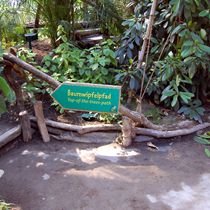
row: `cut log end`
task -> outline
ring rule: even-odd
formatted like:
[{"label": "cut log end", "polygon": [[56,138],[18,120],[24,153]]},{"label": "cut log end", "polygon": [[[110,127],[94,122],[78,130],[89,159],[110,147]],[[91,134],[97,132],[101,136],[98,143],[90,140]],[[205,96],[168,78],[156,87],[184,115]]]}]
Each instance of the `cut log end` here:
[{"label": "cut log end", "polygon": [[23,112],[22,110],[19,114],[20,123],[22,128],[23,141],[26,142],[30,141],[32,138],[32,133],[30,119],[27,111],[25,109]]}]

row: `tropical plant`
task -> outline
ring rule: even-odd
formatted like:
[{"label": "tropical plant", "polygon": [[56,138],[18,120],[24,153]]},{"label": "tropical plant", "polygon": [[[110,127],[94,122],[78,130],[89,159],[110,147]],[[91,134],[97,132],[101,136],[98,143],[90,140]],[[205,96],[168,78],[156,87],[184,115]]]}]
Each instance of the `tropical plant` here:
[{"label": "tropical plant", "polygon": [[[155,21],[152,36],[150,43],[150,52],[138,73],[140,80],[135,82],[142,85],[145,90],[142,92],[153,96],[155,102],[159,104],[164,102],[164,105],[169,106],[177,110],[182,106],[186,106],[191,103],[198,97],[203,101],[208,94],[210,77],[209,67],[210,48],[207,43],[210,43],[209,30],[210,21],[209,17],[210,5],[209,1],[179,0],[171,0],[169,1],[160,1],[157,7]],[[138,34],[143,34],[148,25],[148,18],[151,0],[138,2],[134,11],[134,17],[124,22],[127,27],[122,39],[122,43],[117,52],[119,62],[132,66],[133,71],[136,72],[135,61],[137,59],[137,55],[135,47],[137,48],[143,44],[143,36]],[[191,111],[191,117],[200,120],[197,115],[204,113],[199,108],[197,113]],[[146,76],[141,72],[146,68]],[[136,33],[137,29],[143,30]],[[134,62],[130,63],[131,58]],[[193,112],[196,116],[192,117]],[[147,54],[149,48],[147,48]]]},{"label": "tropical plant", "polygon": [[94,83],[110,84],[114,82],[114,73],[112,67],[116,67],[115,54],[113,50],[114,42],[111,40],[107,40],[102,43],[91,48],[90,49],[82,50],[76,47],[71,43],[69,43],[67,38],[63,27],[59,25],[58,30],[58,39],[63,42],[52,52],[54,52],[53,56],[48,55],[44,57],[43,62],[44,62],[43,71],[49,71],[54,78],[62,82],[65,81],[76,81]]},{"label": "tropical plant", "polygon": [[[3,76],[2,75],[3,70],[3,66],[0,65],[0,116],[7,111],[7,107],[6,104],[8,101],[9,103],[14,102],[15,98],[15,94],[14,93]],[[2,60],[3,50],[0,44],[0,61]]]},{"label": "tropical plant", "polygon": [[[29,72],[25,72],[25,80],[21,86],[23,90],[27,93],[30,99],[33,100],[35,99],[36,94],[42,94],[46,93],[46,89],[48,86],[49,85],[45,82],[41,81],[35,77],[32,76]],[[34,53],[30,50],[26,48],[22,47],[23,48],[19,48],[17,52],[17,56],[22,60],[34,66],[38,69],[42,70],[41,66],[38,65],[35,59],[36,55],[36,53]]]},{"label": "tropical plant", "polygon": [[0,77],[0,116],[7,111],[6,104],[6,102],[10,102],[8,103],[14,102],[15,98],[14,92],[13,92],[8,84],[5,79],[1,76]]},{"label": "tropical plant", "polygon": [[140,8],[140,4],[139,4],[135,7],[134,12],[134,16],[131,17],[131,18],[124,21],[122,23],[123,26],[127,27],[121,39],[121,44],[116,53],[116,55],[120,64],[129,64],[129,60],[131,59],[135,61],[136,59],[137,61],[137,53],[141,43],[142,43],[143,32],[144,34],[146,27],[146,26],[144,22],[144,16],[141,12],[139,8]]},{"label": "tropical plant", "polygon": [[[195,141],[206,146],[209,146],[210,144],[210,132],[207,132],[202,135],[199,135],[195,137],[194,138]],[[205,147],[204,151],[206,155],[206,156],[210,158],[210,152],[209,148]]]}]

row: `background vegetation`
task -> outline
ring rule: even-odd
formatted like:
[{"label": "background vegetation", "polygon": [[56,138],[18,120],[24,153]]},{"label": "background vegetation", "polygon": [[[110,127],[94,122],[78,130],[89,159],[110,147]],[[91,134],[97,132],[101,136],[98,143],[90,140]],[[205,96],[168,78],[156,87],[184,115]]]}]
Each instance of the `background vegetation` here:
[{"label": "background vegetation", "polygon": [[[100,1],[94,0],[29,0],[9,1],[3,0],[0,6],[0,44],[4,50],[11,46],[20,45],[23,41],[23,35],[26,31],[25,24],[32,21],[43,23],[45,27],[39,30],[39,34],[49,38],[54,48],[53,52],[45,57],[42,64],[39,68],[48,73],[61,82],[66,80],[97,83],[112,84],[122,84],[124,99],[128,98],[130,91],[133,98],[138,97],[141,86],[142,85],[143,92],[153,103],[171,108],[190,117],[201,122],[201,116],[204,112],[202,104],[208,102],[210,95],[210,68],[209,64],[210,50],[209,44],[210,40],[209,32],[210,28],[210,4],[208,0],[171,0],[158,2],[148,58],[143,64],[140,70],[137,65],[138,52],[141,48],[147,26],[152,0],[137,1],[115,0],[104,0]],[[101,27],[104,34],[109,37],[115,35],[114,41],[110,39],[105,40],[100,44],[88,49],[83,49],[79,48],[74,36],[74,31],[82,26],[78,24],[78,21],[91,21],[91,27]],[[27,91],[45,89],[35,83],[29,85],[25,86]],[[142,80],[144,69],[146,73],[144,82],[142,84]],[[31,53],[26,53],[29,58]]]}]

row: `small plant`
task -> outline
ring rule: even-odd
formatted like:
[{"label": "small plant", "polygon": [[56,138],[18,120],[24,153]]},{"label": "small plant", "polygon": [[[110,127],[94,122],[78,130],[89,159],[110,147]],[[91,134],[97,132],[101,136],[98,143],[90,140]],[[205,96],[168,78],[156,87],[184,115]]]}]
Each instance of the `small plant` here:
[{"label": "small plant", "polygon": [[162,113],[163,114],[158,108],[155,107],[150,109],[144,113],[147,118],[151,120],[151,121],[155,123],[159,123],[161,118]]},{"label": "small plant", "polygon": [[52,56],[48,55],[43,58],[44,67],[43,71],[48,72],[57,80],[61,82],[67,81],[92,83],[109,84],[114,83],[114,72],[112,68],[116,67],[115,54],[112,48],[114,47],[114,42],[111,40],[107,40],[99,45],[97,45],[89,49],[83,50],[78,48],[68,41],[66,34],[62,26],[58,26],[58,40],[62,42],[54,51],[54,53]]},{"label": "small plant", "polygon": [[[190,100],[194,97],[194,93],[192,93],[187,89],[187,85],[192,85],[192,80],[188,77],[188,73],[185,67],[182,63],[179,56],[174,57],[173,53],[172,52],[162,61],[157,62],[157,80],[158,88],[162,90],[160,101],[161,102],[163,101],[166,106],[170,106],[176,109],[176,110],[179,109],[180,105],[183,104],[188,104]],[[155,90],[156,94],[158,93]]]},{"label": "small plant", "polygon": [[202,123],[201,115],[202,116],[203,116],[205,109],[202,107],[201,106],[202,104],[200,100],[194,100],[193,102],[189,103],[188,107],[187,105],[183,106],[179,109],[178,113],[182,114],[182,113],[191,119],[199,122]]},{"label": "small plant", "polygon": [[[22,89],[26,92],[28,93],[29,97],[33,100],[35,96],[35,94],[40,93],[44,94],[46,92],[46,88],[44,87],[46,84],[47,83],[40,82],[40,80],[32,76],[30,73],[26,72],[25,73],[25,80],[23,84],[22,85]],[[35,60],[36,53],[34,53],[30,50],[23,47],[24,48],[19,48],[17,52],[17,56],[22,60],[28,63],[29,63],[39,69],[41,70],[43,69],[39,66],[37,64]]]},{"label": "small plant", "polygon": [[114,123],[118,122],[118,124],[121,120],[121,115],[117,113],[116,114],[108,113],[100,113],[99,116],[99,120],[106,123]]},{"label": "small plant", "polygon": [[22,60],[33,65],[36,65],[35,59],[36,53],[34,53],[30,50],[26,48],[22,47],[23,48],[19,48],[17,52],[17,57],[18,57]]},{"label": "small plant", "polygon": [[0,201],[0,210],[11,210],[12,209],[12,205],[7,203],[3,201]]},{"label": "small plant", "polygon": [[0,116],[7,111],[6,104],[6,102],[12,103],[15,99],[15,95],[6,81],[1,75],[0,77]]},{"label": "small plant", "polygon": [[[209,131],[203,134],[204,135],[199,135],[194,138],[195,141],[206,146],[210,146],[210,133]],[[210,150],[206,147],[205,147],[204,151],[206,155],[206,156],[210,158]]]}]

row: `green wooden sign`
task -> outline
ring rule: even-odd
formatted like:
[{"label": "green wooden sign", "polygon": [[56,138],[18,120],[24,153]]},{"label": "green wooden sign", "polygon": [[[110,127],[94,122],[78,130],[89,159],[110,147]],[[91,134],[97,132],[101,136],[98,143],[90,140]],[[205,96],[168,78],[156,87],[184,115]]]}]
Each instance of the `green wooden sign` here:
[{"label": "green wooden sign", "polygon": [[84,111],[103,112],[110,112],[114,113],[118,112],[119,104],[120,102],[121,88],[120,86],[104,85],[93,84],[85,83],[80,83],[66,82],[62,84],[50,95],[65,109],[68,109]]}]

